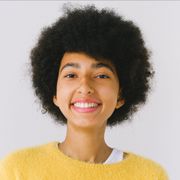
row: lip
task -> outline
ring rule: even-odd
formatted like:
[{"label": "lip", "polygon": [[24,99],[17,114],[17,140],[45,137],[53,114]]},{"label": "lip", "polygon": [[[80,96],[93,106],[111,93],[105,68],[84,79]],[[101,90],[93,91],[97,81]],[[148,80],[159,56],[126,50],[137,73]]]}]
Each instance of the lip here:
[{"label": "lip", "polygon": [[[88,113],[92,112],[90,113],[97,111],[99,108],[101,104],[102,103],[98,100],[94,98],[77,98],[73,100],[71,104],[71,108],[77,112],[80,113]],[[95,107],[82,108],[74,106],[75,103],[95,103],[99,105]]]},{"label": "lip", "polygon": [[95,103],[99,105],[102,103],[98,100],[94,98],[76,98],[78,99],[74,99],[71,104],[72,105],[75,103]]},{"label": "lip", "polygon": [[95,107],[84,108],[76,107],[77,106],[72,105],[72,110],[73,108],[76,112],[83,113],[88,113],[97,111],[98,108],[99,110],[99,105]]}]

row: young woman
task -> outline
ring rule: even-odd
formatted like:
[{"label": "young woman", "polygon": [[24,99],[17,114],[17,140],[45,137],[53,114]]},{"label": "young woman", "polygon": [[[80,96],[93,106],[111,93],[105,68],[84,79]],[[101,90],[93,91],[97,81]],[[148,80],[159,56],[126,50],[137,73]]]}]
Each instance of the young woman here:
[{"label": "young woman", "polygon": [[90,180],[94,179],[113,180],[141,180],[168,180],[167,175],[161,166],[151,160],[129,152],[124,152],[118,149],[110,147],[106,143],[104,139],[104,134],[107,126],[114,126],[128,119],[138,108],[140,104],[145,103],[147,94],[150,87],[149,81],[153,75],[153,71],[149,59],[149,54],[142,37],[140,30],[133,22],[124,20],[121,16],[117,15],[114,11],[105,9],[98,10],[93,6],[87,6],[83,8],[67,10],[64,15],[57,20],[52,26],[45,28],[42,32],[38,42],[31,52],[32,78],[33,85],[36,94],[40,100],[45,111],[51,114],[56,121],[63,124],[67,124],[67,131],[66,136],[63,142],[53,142],[36,147],[28,148],[12,153],[3,160],[0,165],[0,179],[5,180],[61,180],[59,179],[68,180]]}]

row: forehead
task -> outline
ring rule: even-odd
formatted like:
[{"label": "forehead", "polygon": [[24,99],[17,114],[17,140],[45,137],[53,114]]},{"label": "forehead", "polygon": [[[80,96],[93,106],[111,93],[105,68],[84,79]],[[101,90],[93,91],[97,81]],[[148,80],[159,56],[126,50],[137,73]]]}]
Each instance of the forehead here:
[{"label": "forehead", "polygon": [[115,68],[113,64],[109,61],[104,59],[98,59],[98,60],[92,57],[91,57],[84,53],[74,52],[66,52],[63,57],[61,61],[60,70],[61,71],[65,68],[69,67],[80,68],[84,66],[89,66],[94,69],[103,68],[103,67],[108,69],[114,73],[115,73]]}]

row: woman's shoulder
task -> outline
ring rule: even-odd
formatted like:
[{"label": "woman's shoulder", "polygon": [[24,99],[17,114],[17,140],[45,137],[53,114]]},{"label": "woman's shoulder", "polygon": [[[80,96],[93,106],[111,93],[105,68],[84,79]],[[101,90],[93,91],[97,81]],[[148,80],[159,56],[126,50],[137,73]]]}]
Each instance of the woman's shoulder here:
[{"label": "woman's shoulder", "polygon": [[168,179],[167,177],[167,173],[163,166],[158,162],[148,157],[144,156],[134,153],[130,152],[126,152],[125,155],[125,160],[126,158],[128,159],[129,157],[129,167],[132,167],[138,170],[138,169],[142,172],[150,173],[151,172],[153,174],[158,174],[163,177],[165,178],[163,179]]},{"label": "woman's shoulder", "polygon": [[29,161],[35,159],[37,159],[38,156],[41,156],[47,152],[50,147],[54,144],[54,142],[50,142],[52,143],[49,143],[37,145],[32,146],[19,149],[12,152],[7,155],[2,159],[0,160],[0,164],[6,165],[10,166],[8,165],[13,165],[15,162],[16,166],[17,164],[21,164],[22,162],[25,163],[25,161]]},{"label": "woman's shoulder", "polygon": [[15,177],[19,177],[28,175],[29,170],[30,171],[32,172],[36,170],[40,170],[39,167],[41,164],[41,168],[45,160],[50,149],[52,151],[55,143],[48,143],[46,144],[38,145],[30,147],[22,148],[6,155],[1,161],[0,159],[0,179],[12,180],[17,178]]}]

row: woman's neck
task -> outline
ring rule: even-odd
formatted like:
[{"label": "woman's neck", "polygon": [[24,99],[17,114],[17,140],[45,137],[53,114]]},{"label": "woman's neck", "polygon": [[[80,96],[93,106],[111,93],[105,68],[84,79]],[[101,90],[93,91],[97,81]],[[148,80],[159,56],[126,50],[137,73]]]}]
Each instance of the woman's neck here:
[{"label": "woman's neck", "polygon": [[111,148],[105,143],[104,136],[105,129],[94,130],[84,131],[77,130],[69,127],[68,126],[65,140],[61,143],[59,143],[59,149],[66,155],[74,159],[76,159],[87,162],[94,163],[103,163],[108,158],[112,151],[112,148]]}]

